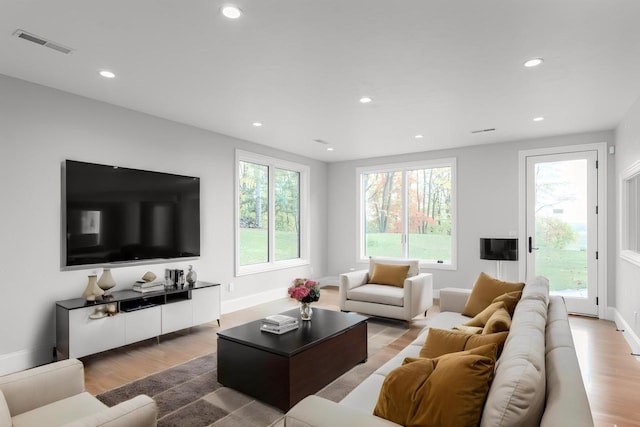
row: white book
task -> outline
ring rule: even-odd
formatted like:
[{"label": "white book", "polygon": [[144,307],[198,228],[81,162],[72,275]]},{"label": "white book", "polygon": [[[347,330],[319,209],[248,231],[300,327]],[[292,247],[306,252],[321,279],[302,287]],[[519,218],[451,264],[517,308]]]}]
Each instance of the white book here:
[{"label": "white book", "polygon": [[155,292],[164,290],[164,285],[160,284],[155,286],[149,287],[142,287],[134,285],[132,289],[133,290],[137,292],[144,293],[151,292]]},{"label": "white book", "polygon": [[279,327],[275,327],[271,325],[267,324],[263,324],[260,329],[263,331],[276,334],[281,334],[294,330],[298,328],[298,325],[297,320],[295,323],[288,325]]},{"label": "white book", "polygon": [[275,325],[279,326],[292,324],[297,323],[297,319],[293,317],[284,315],[277,314],[268,316],[263,319],[263,323],[268,324]]}]

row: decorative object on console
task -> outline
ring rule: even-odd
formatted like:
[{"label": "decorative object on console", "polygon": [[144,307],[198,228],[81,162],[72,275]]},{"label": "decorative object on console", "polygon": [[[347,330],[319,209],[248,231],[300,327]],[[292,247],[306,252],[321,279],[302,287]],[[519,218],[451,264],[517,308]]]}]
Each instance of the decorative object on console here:
[{"label": "decorative object on console", "polygon": [[87,301],[95,301],[98,297],[102,297],[104,292],[97,284],[97,275],[88,275],[88,282],[86,287],[82,295]]},{"label": "decorative object on console", "polygon": [[502,273],[501,269],[502,265],[502,261],[518,261],[518,238],[480,238],[480,259],[490,260],[494,260],[497,262],[496,271],[496,276],[498,279],[502,279]]},{"label": "decorative object on console", "polygon": [[310,304],[319,300],[320,296],[319,282],[304,278],[297,278],[292,282],[292,286],[288,288],[288,293],[290,297],[298,300],[301,304],[300,309],[301,319],[306,321],[311,320],[312,312],[311,306]]},{"label": "decorative object on console", "polygon": [[104,292],[105,297],[111,296],[109,290],[116,286],[116,283],[112,276],[110,268],[104,268],[101,276],[97,282],[97,284]]},{"label": "decorative object on console", "polygon": [[186,276],[186,280],[189,285],[191,286],[195,285],[195,284],[197,280],[197,272],[193,269],[192,265],[188,265],[188,272]]},{"label": "decorative object on console", "polygon": [[153,282],[157,277],[153,272],[149,271],[148,271],[142,276],[142,280],[145,282]]}]

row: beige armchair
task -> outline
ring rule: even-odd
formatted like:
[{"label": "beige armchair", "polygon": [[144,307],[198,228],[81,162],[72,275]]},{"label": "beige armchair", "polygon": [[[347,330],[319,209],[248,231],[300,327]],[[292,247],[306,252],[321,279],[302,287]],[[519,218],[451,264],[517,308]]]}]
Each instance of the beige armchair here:
[{"label": "beige armchair", "polygon": [[[408,259],[371,257],[369,263],[369,269],[350,272],[340,275],[340,288],[339,293],[340,307],[341,311],[354,311],[360,313],[409,321],[419,314],[428,310],[433,304],[433,291],[432,274],[419,272],[419,259]],[[409,265],[408,271],[401,286],[375,283],[369,283],[377,264],[388,265]]]},{"label": "beige armchair", "polygon": [[78,359],[69,359],[45,365],[20,372],[0,377],[0,427],[16,427],[39,426],[55,427],[59,426],[74,427],[102,426],[115,427],[151,427],[157,424],[157,407],[154,400],[143,394],[109,408],[85,390],[84,383],[84,366]]}]

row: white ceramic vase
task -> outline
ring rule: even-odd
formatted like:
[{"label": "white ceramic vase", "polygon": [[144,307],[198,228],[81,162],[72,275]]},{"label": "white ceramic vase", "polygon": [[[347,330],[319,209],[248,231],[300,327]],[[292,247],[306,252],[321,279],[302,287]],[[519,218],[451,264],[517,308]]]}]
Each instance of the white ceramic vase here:
[{"label": "white ceramic vase", "polygon": [[109,290],[116,286],[115,280],[113,278],[111,272],[109,268],[104,268],[101,276],[97,283],[98,287],[103,290],[105,295],[109,295],[110,294]]},{"label": "white ceramic vase", "polygon": [[103,296],[104,292],[97,284],[97,275],[88,275],[88,282],[86,287],[82,295],[87,301],[95,301],[97,297]]},{"label": "white ceramic vase", "polygon": [[191,286],[195,285],[195,284],[197,280],[197,272],[193,269],[192,265],[188,265],[189,269],[186,278],[187,283]]}]

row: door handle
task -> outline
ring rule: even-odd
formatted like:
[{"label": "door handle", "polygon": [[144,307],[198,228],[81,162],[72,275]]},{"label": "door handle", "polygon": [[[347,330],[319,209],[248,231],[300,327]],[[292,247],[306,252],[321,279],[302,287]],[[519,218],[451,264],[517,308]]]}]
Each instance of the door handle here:
[{"label": "door handle", "polygon": [[540,248],[536,247],[533,247],[532,241],[532,237],[530,235],[528,238],[528,250],[530,254],[531,252],[532,254],[533,250],[537,250]]}]

